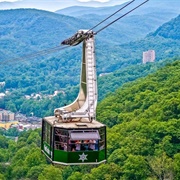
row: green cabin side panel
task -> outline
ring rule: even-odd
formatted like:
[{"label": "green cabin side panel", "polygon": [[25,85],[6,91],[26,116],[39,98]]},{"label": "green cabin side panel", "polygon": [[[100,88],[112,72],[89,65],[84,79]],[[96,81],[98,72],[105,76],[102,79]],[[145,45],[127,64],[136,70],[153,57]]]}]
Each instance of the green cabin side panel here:
[{"label": "green cabin side panel", "polygon": [[104,149],[102,150],[100,150],[99,153],[98,159],[99,161],[98,162],[102,161],[106,159],[106,150]]},{"label": "green cabin side panel", "polygon": [[67,151],[59,150],[54,150],[54,157],[53,161],[55,161],[59,162],[68,163],[68,152]]},{"label": "green cabin side panel", "polygon": [[105,160],[105,152],[104,150],[100,152],[98,151],[82,151],[74,152],[70,152],[59,150],[55,150],[54,153],[54,158],[53,160],[58,162],[69,163],[86,163],[90,162],[91,163],[96,162],[94,163],[99,162]]}]

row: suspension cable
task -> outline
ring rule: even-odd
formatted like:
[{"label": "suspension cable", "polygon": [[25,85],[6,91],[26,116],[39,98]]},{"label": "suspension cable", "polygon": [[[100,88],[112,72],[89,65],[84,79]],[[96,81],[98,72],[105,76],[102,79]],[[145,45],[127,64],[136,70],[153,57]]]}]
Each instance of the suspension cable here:
[{"label": "suspension cable", "polygon": [[128,6],[136,0],[134,0],[130,1],[130,2],[126,4],[115,12],[109,16],[99,23],[90,29],[88,30],[91,31],[92,30],[107,20],[122,10]]},{"label": "suspension cable", "polygon": [[57,46],[55,47],[43,50],[33,53],[20,57],[7,60],[1,61],[0,64],[1,65],[9,63],[15,61],[19,61],[17,62],[21,61],[25,61],[23,60],[27,59],[36,57],[40,55],[44,55],[59,51],[63,50],[64,49],[71,47],[69,46],[64,47],[60,46]]},{"label": "suspension cable", "polygon": [[118,18],[113,21],[102,28],[95,32],[95,34],[97,34],[101,31],[103,30],[117,21],[130,13],[144,4],[150,0],[147,0],[143,2],[134,8],[129,11]]}]

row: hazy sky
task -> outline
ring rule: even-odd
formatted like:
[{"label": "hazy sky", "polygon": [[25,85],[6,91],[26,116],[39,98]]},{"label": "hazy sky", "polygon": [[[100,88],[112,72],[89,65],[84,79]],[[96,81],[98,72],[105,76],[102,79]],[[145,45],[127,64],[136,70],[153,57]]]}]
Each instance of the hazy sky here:
[{"label": "hazy sky", "polygon": [[[107,2],[111,0],[78,0],[76,1],[83,2],[89,2],[93,1],[100,2]],[[22,0],[0,0],[0,2],[13,2],[20,1]],[[31,0],[33,1],[35,0]],[[67,1],[69,0],[65,0]],[[37,0],[37,1],[38,1],[39,0]]]},{"label": "hazy sky", "polygon": [[108,2],[110,0],[77,0],[80,2],[88,2],[92,1],[103,2]]},{"label": "hazy sky", "polygon": [[15,2],[17,0],[0,0],[0,2]]},{"label": "hazy sky", "polygon": [[[43,10],[54,11],[65,8],[66,7],[78,5],[83,6],[92,6],[96,7],[101,6],[118,5],[128,1],[131,1],[129,0],[0,0],[1,5],[0,6],[0,10],[5,9],[25,8],[32,8],[41,9]],[[2,2],[13,2],[11,3],[3,3],[2,5]]]}]

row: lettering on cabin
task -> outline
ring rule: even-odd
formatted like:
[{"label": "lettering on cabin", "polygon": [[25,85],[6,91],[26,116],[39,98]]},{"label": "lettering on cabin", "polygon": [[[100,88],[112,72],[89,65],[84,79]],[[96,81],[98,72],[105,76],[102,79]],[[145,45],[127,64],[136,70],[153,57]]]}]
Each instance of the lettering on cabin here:
[{"label": "lettering on cabin", "polygon": [[52,156],[52,150],[51,152],[48,146],[44,144],[44,150],[51,158]]}]

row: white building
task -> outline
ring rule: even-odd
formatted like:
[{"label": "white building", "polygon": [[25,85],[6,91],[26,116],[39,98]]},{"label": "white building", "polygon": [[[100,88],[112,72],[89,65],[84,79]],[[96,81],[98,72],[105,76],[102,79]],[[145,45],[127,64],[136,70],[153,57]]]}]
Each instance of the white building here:
[{"label": "white building", "polygon": [[146,64],[148,62],[154,62],[155,60],[155,51],[153,50],[149,50],[145,52],[143,52],[143,64]]},{"label": "white building", "polygon": [[14,121],[15,119],[15,114],[11,112],[6,110],[0,109],[0,121]]}]

